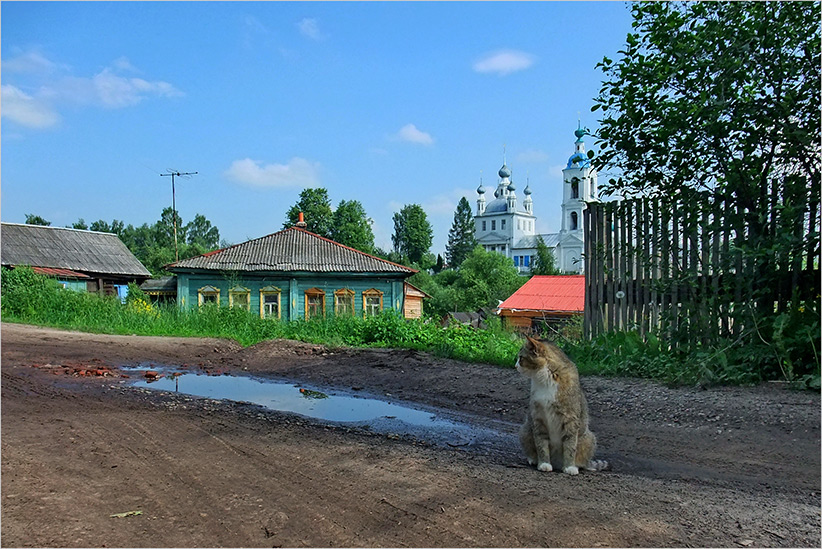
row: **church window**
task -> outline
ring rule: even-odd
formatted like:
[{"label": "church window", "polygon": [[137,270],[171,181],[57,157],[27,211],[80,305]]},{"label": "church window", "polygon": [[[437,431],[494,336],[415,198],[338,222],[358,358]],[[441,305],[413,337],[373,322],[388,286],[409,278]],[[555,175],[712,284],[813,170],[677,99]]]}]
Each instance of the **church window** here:
[{"label": "church window", "polygon": [[482,230],[483,232],[487,230],[486,225],[487,222],[483,220],[482,223]]},{"label": "church window", "polygon": [[571,212],[570,217],[570,230],[577,230],[578,226],[578,216],[577,212]]},{"label": "church window", "polygon": [[517,221],[517,229],[520,230],[521,230],[521,221],[519,218]]},{"label": "church window", "polygon": [[492,231],[496,230],[496,220],[492,220],[491,223],[491,229]]},{"label": "church window", "polygon": [[578,199],[579,197],[579,180],[576,178],[574,178],[571,183],[571,198]]},{"label": "church window", "polygon": [[501,230],[505,230],[506,226],[506,220],[501,220]]}]

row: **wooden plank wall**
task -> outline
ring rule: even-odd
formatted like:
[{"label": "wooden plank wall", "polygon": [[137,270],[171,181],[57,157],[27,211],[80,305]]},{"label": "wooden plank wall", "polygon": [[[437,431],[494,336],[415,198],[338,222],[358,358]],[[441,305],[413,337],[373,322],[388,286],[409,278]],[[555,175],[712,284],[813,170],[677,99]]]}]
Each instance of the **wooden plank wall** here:
[{"label": "wooden plank wall", "polygon": [[[757,308],[762,312],[785,311],[794,299],[818,299],[820,291],[819,261],[820,199],[802,185],[770,190],[765,196],[769,202],[765,222],[760,214],[742,206],[740,201],[683,193],[678,197],[662,196],[636,198],[612,202],[588,204],[584,217],[586,290],[584,320],[584,333],[589,339],[607,331],[636,330],[643,336],[653,333],[665,337],[673,345],[698,343],[707,344],[720,338],[739,336],[751,323]],[[682,207],[685,200],[700,207]]]}]

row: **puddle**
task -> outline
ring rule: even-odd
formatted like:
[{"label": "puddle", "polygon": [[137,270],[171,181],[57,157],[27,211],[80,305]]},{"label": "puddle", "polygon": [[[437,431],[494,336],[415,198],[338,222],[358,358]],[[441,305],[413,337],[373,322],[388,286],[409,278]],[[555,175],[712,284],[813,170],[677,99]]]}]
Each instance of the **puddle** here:
[{"label": "puddle", "polygon": [[[325,392],[320,388],[299,384],[242,376],[222,375],[218,376],[186,372],[181,372],[155,367],[154,369],[165,376],[153,381],[143,380],[130,383],[132,386],[214,399],[253,403],[273,410],[297,414],[320,420],[367,428],[375,432],[410,435],[434,443],[445,444],[452,447],[472,446],[501,437],[500,433],[446,418],[442,413],[435,413],[374,398],[355,396],[334,390]],[[141,371],[145,368],[128,368],[133,371]]]}]

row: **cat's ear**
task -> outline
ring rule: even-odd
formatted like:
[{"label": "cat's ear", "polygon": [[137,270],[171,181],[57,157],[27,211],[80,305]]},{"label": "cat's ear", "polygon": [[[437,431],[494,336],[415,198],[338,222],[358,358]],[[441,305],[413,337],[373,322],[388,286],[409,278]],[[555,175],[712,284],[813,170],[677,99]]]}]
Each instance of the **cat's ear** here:
[{"label": "cat's ear", "polygon": [[540,341],[533,338],[527,334],[525,334],[526,340],[526,348],[530,351],[537,351],[541,345]]}]

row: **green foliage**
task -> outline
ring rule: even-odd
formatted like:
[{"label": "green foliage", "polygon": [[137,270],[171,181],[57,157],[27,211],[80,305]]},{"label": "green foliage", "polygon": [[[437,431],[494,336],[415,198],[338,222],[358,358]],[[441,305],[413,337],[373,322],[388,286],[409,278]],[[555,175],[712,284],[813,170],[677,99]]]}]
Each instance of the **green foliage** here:
[{"label": "green foliage", "polygon": [[[394,251],[408,258],[411,263],[421,263],[429,253],[433,238],[433,229],[423,208],[418,203],[405,206],[393,216],[394,226],[394,232],[392,236]],[[432,260],[430,267],[435,263]]]},{"label": "green foliage", "polygon": [[42,217],[37,215],[31,214],[25,214],[25,224],[34,225],[46,226],[50,226],[51,222],[46,220]]},{"label": "green foliage", "polygon": [[364,208],[360,202],[356,200],[347,201],[342,199],[333,213],[330,234],[330,238],[339,243],[369,254],[373,253],[375,248],[373,231],[371,227],[372,221],[367,215]]},{"label": "green foliage", "polygon": [[84,220],[83,218],[79,218],[77,222],[73,223],[71,228],[82,230],[88,230],[88,226]]},{"label": "green foliage", "polygon": [[306,230],[327,238],[332,238],[332,224],[333,214],[327,188],[308,188],[301,192],[298,202],[287,211],[283,229],[293,227],[299,220],[299,212],[303,213]]},{"label": "green foliage", "polygon": [[231,338],[244,345],[251,345],[271,338],[284,338],[334,346],[389,347],[431,351],[440,356],[512,367],[520,345],[518,338],[502,329],[498,322],[489,330],[477,330],[460,326],[442,329],[437,324],[405,319],[397,311],[387,310],[379,315],[362,318],[350,315],[289,322],[262,318],[239,308],[206,306],[196,310],[181,310],[175,306],[152,306],[137,286],[131,286],[127,302],[122,304],[114,297],[102,298],[95,294],[64,290],[53,280],[35,273],[30,268],[22,267],[14,270],[2,268],[2,314],[4,321],[31,323],[101,333]]},{"label": "green foliage", "polygon": [[[219,231],[217,227],[213,226],[209,220],[200,214],[196,214],[193,220],[185,226],[186,239],[188,246],[197,246],[197,249],[207,251],[218,248],[220,239]],[[204,252],[200,252],[196,254],[192,254],[192,256],[200,254]]]},{"label": "green foliage", "polygon": [[[605,57],[599,65],[606,77],[592,110],[602,110],[598,140],[600,151],[593,161],[600,170],[620,174],[601,189],[607,194],[663,196],[677,201],[676,215],[694,225],[705,218],[703,231],[734,231],[728,252],[711,265],[712,277],[722,273],[721,293],[742,292],[745,301],[726,308],[735,336],[706,345],[693,336],[703,319],[689,313],[663,318],[665,348],[634,342],[635,334],[605,334],[590,344],[583,353],[640,375],[663,376],[668,380],[704,383],[780,379],[813,386],[819,378],[819,350],[818,269],[820,243],[819,210],[822,129],[820,75],[820,2],[633,2],[633,30],[616,60]],[[667,283],[696,294],[696,273],[688,272]],[[712,204],[722,207],[724,227],[709,226],[703,211]],[[788,279],[801,286],[792,298],[783,291]]]},{"label": "green foliage", "polygon": [[462,197],[459,202],[455,213],[446,248],[446,255],[449,267],[453,269],[458,268],[476,246],[477,242],[474,235],[474,221],[470,205],[465,197]]},{"label": "green foliage", "polygon": [[465,311],[475,311],[485,307],[492,308],[512,295],[528,279],[519,275],[511,259],[494,252],[487,252],[477,245],[458,270],[446,269],[432,276],[425,272],[420,272],[409,278],[410,282],[432,297],[424,301],[424,313],[431,318],[440,319],[448,312]]},{"label": "green foliage", "polygon": [[610,182],[605,191],[661,192],[674,196],[683,187],[714,190],[734,195],[746,206],[752,206],[766,182],[778,183],[785,177],[795,173],[816,187],[815,197],[819,195],[820,91],[820,4],[816,2],[639,2],[631,5],[635,33],[629,34],[620,59],[616,61],[606,58],[599,64],[607,78],[592,110],[603,109],[599,139],[601,152],[595,161],[600,167],[623,172],[623,176]]},{"label": "green foliage", "polygon": [[532,260],[531,271],[531,275],[557,275],[561,274],[555,265],[555,258],[553,253],[550,248],[546,245],[541,235],[537,236],[536,254]]},{"label": "green foliage", "polygon": [[496,307],[499,301],[503,301],[509,297],[527,281],[526,277],[520,276],[513,264],[513,260],[495,252],[488,252],[478,245],[465,260],[457,272],[457,277],[453,285],[457,295],[457,311],[470,311],[485,307]]}]

